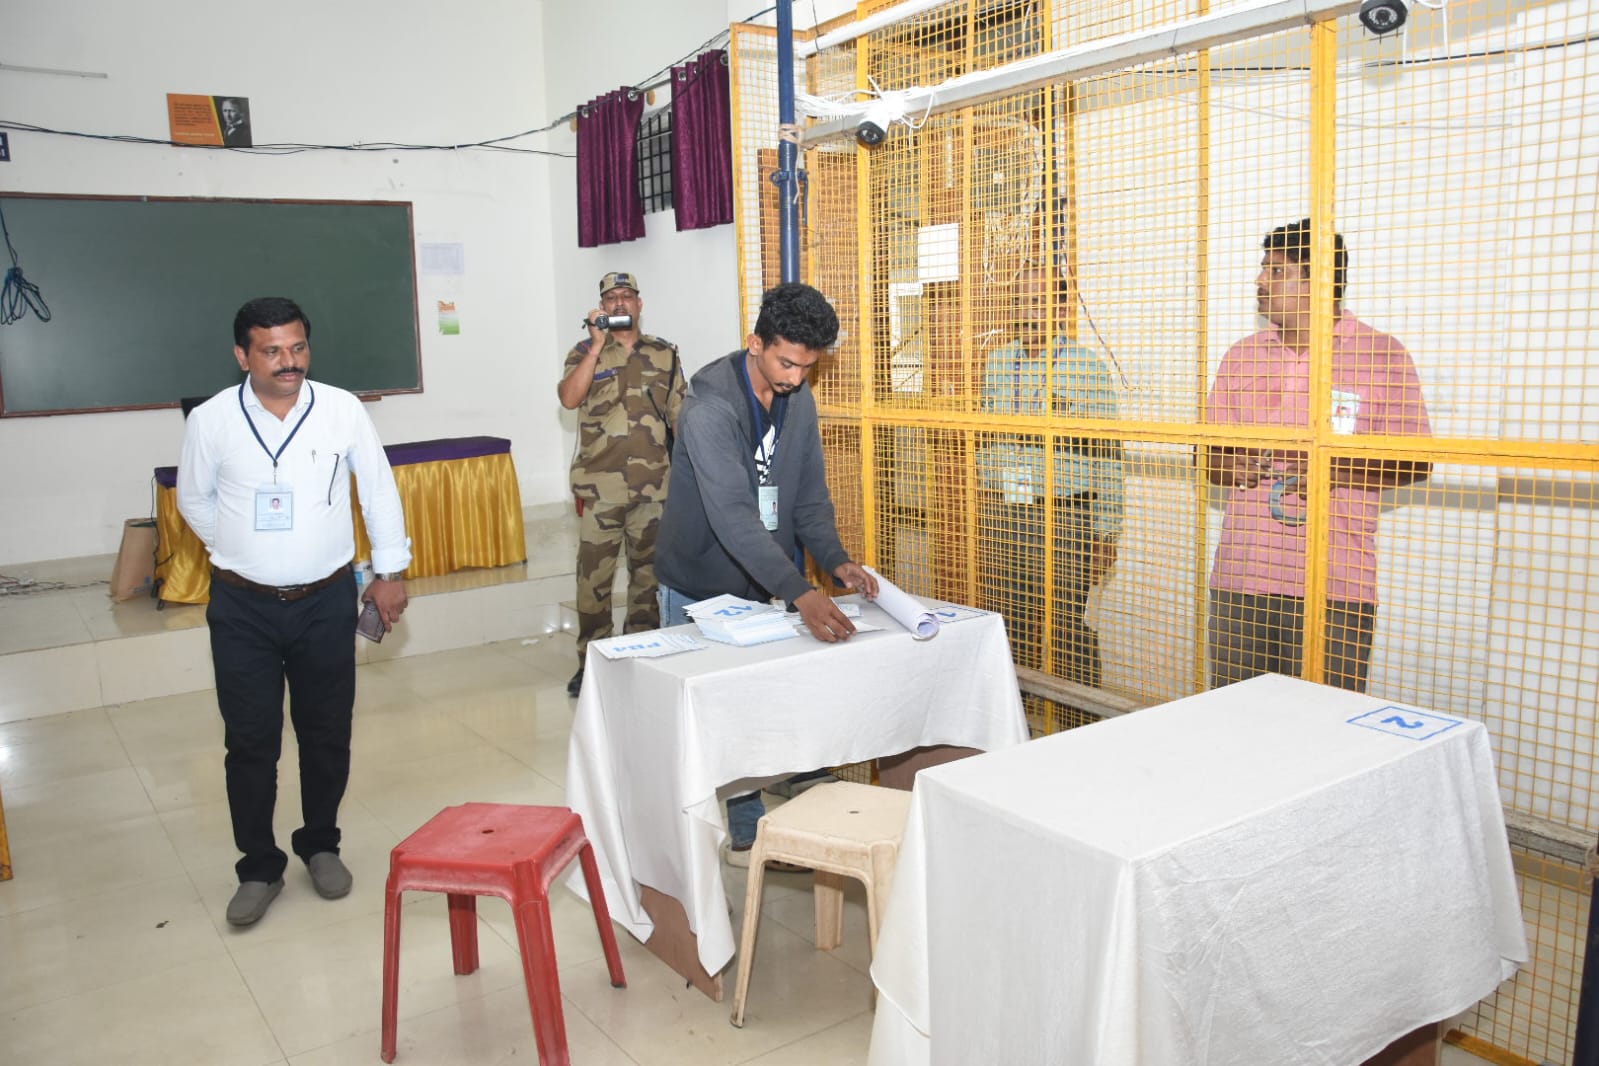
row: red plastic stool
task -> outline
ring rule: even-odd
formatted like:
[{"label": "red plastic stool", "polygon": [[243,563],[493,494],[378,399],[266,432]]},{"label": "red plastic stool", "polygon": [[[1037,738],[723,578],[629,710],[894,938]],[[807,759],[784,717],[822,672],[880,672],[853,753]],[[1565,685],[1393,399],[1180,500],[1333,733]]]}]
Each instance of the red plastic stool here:
[{"label": "red plastic stool", "polygon": [[393,849],[386,890],[381,1052],[385,1064],[395,1060],[400,926],[400,894],[409,890],[447,893],[455,974],[472,974],[479,965],[475,896],[497,895],[511,904],[518,936],[541,1066],[566,1066],[570,1063],[550,920],[548,888],[576,855],[580,860],[613,987],[625,987],[625,978],[593,851],[584,833],[580,817],[568,808],[472,803],[446,808]]}]

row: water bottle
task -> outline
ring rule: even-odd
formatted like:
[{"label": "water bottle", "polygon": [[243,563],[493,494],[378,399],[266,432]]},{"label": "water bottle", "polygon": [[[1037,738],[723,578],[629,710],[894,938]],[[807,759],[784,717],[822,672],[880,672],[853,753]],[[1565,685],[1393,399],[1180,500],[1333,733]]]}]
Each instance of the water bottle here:
[{"label": "water bottle", "polygon": [[364,592],[367,586],[371,583],[373,575],[373,569],[371,561],[363,559],[355,562],[353,569],[359,598]]}]

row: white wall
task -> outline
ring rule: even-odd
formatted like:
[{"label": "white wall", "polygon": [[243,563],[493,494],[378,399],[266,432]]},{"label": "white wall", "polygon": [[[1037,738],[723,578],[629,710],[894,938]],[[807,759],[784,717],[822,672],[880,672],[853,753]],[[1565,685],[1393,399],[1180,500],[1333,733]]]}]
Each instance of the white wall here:
[{"label": "white wall", "polygon": [[[734,226],[678,232],[672,210],[645,215],[645,238],[586,250],[577,246],[575,161],[556,169],[552,186],[552,258],[555,269],[554,302],[559,311],[555,342],[544,357],[557,378],[568,347],[587,336],[579,326],[583,314],[597,305],[599,278],[611,270],[627,270],[639,276],[644,307],[641,318],[644,330],[678,344],[688,372],[741,345],[742,332],[738,320]],[[683,0],[669,5],[637,2],[597,18],[595,7],[580,0],[547,0],[544,7],[545,64],[553,111],[563,114],[621,85],[638,85],[668,65],[698,52],[702,43],[729,27],[726,0]],[[576,134],[563,123],[550,146],[575,154]],[[560,414],[566,433],[564,456],[570,456],[576,415]],[[559,412],[552,379],[546,396],[538,398],[552,412]],[[660,88],[646,113],[669,102],[670,89]]]},{"label": "white wall", "polygon": [[[644,239],[582,250],[577,245],[575,163],[553,168],[551,204],[557,340],[539,366],[556,375],[534,405],[557,415],[564,430],[562,457],[570,455],[575,435],[575,414],[561,411],[554,397],[554,384],[569,346],[587,335],[578,325],[584,313],[596,306],[598,280],[610,270],[630,270],[640,279],[644,330],[678,344],[687,373],[740,346],[753,323],[744,320],[739,309],[736,234],[733,225],[678,232],[673,211],[646,214]],[[601,16],[584,0],[545,0],[543,24],[546,75],[552,115],[568,113],[583,103],[623,85],[639,85],[670,64],[699,53],[704,42],[767,5],[753,0],[683,0],[669,5],[637,0]],[[577,136],[565,123],[553,135],[549,147],[575,154]],[[854,8],[841,0],[824,0],[813,8],[822,21]],[[810,26],[813,4],[794,6],[796,27]],[[645,113],[667,105],[671,90],[662,87]]]},{"label": "white wall", "polygon": [[[237,0],[166,0],[154,10],[111,0],[58,0],[7,28],[6,63],[107,73],[98,80],[0,71],[0,117],[63,130],[165,138],[167,92],[248,96],[257,143],[462,143],[542,126],[611,88],[642,81],[763,5],[732,0],[688,0],[670,5],[632,0],[601,10],[579,0],[481,0],[457,10],[410,0],[324,4],[286,0],[264,13]],[[0,166],[0,184],[7,191],[83,194],[411,200],[418,242],[461,242],[465,247],[467,275],[453,286],[419,275],[424,392],[371,405],[380,433],[390,442],[479,433],[511,437],[525,505],[563,500],[576,420],[554,398],[562,361],[604,271],[630,269],[643,281],[644,329],[679,343],[689,372],[742,343],[733,226],[678,233],[671,212],[648,215],[644,240],[598,249],[577,249],[574,159],[486,152],[306,153],[277,157],[135,145],[12,132],[13,162]],[[176,409],[0,420],[0,564],[115,551],[123,519],[151,512],[151,469],[176,462],[183,430]],[[525,147],[575,154],[575,136],[564,122],[549,133],[515,142]],[[455,298],[463,326],[459,337],[438,335],[434,301]],[[231,361],[230,322],[218,322],[217,359]],[[824,21],[851,6],[828,0],[814,9]],[[796,25],[810,25],[810,4],[795,7]],[[315,361],[338,357],[313,345]],[[289,293],[312,306],[315,293]]]},{"label": "white wall", "polygon": [[[256,142],[460,142],[497,136],[542,124],[546,114],[539,7],[514,0],[478,0],[472,18],[454,18],[419,0],[328,4],[286,0],[267,12],[236,1],[165,0],[156,10],[115,0],[60,0],[8,25],[5,59],[10,64],[105,72],[104,80],[0,72],[4,117],[60,129],[165,138],[165,92],[248,95]],[[437,333],[428,278],[421,279],[424,394],[384,399],[370,408],[386,441],[476,433],[509,436],[529,497],[548,496],[561,447],[558,426],[530,403],[554,387],[531,357],[553,322],[549,172],[571,167],[568,162],[487,152],[307,153],[278,157],[115,143],[13,132],[12,159],[0,173],[6,190],[61,193],[412,200],[418,240],[464,242],[468,274],[461,287],[462,335],[446,339]],[[0,420],[0,563],[114,551],[123,518],[150,513],[152,467],[176,462],[182,431],[181,415],[175,409]],[[231,362],[231,322],[217,322],[216,359]],[[338,352],[313,347],[315,362],[336,361]],[[312,306],[316,293],[289,293]]]}]

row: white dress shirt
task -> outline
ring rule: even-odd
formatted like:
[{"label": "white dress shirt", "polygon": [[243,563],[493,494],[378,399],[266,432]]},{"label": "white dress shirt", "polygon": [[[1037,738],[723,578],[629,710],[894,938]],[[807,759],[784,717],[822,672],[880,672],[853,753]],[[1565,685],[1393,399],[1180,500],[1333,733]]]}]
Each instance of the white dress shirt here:
[{"label": "white dress shirt", "polygon": [[[354,553],[349,474],[353,471],[357,480],[376,573],[403,572],[412,559],[395,478],[374,426],[358,398],[342,389],[306,379],[294,407],[283,420],[265,410],[247,381],[222,391],[190,412],[177,475],[177,504],[185,520],[206,545],[213,564],[264,585],[281,586],[314,582],[350,562]],[[257,492],[278,487],[292,492],[292,530],[256,529]],[[287,440],[274,470],[272,457]]]}]

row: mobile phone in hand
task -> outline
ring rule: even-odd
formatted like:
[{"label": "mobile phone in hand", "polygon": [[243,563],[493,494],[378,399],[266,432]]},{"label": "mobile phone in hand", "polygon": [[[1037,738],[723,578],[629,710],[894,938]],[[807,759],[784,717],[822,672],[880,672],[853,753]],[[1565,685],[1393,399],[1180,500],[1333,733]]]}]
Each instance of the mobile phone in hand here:
[{"label": "mobile phone in hand", "polygon": [[381,614],[375,602],[371,600],[366,600],[355,629],[358,634],[373,642],[382,642],[386,629]]}]

